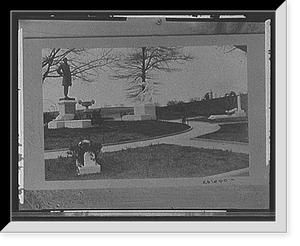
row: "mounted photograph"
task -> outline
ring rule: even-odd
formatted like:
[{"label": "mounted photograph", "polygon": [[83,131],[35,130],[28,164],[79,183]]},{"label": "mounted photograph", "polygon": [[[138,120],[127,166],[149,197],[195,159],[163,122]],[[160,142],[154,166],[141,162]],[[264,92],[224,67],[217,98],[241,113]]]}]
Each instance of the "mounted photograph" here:
[{"label": "mounted photograph", "polygon": [[273,15],[267,13],[260,15],[246,13],[242,16],[225,18],[220,15],[206,15],[199,18],[110,16],[105,19],[96,19],[91,15],[76,19],[54,15],[49,19],[24,19],[19,22],[18,36],[19,128],[18,197],[20,213],[25,218],[39,214],[48,218],[95,220],[123,219],[194,220],[230,220],[273,221],[275,217],[274,192],[274,160],[272,156],[272,88],[274,77],[274,66],[272,53]]},{"label": "mounted photograph", "polygon": [[249,176],[248,121],[247,45],[224,45],[222,46],[167,46],[123,48],[46,48],[42,50],[42,69],[45,177],[45,181],[82,180],[170,178],[184,178],[207,177],[230,172],[238,176]]}]

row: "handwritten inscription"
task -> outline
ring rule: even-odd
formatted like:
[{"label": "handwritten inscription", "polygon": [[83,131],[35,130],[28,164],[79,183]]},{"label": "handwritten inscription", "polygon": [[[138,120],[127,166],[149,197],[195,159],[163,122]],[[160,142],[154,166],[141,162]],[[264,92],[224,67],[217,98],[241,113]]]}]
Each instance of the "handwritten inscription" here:
[{"label": "handwritten inscription", "polygon": [[205,180],[204,179],[203,184],[212,184],[221,183],[225,183],[229,181],[233,181],[235,179],[231,178],[226,178],[222,179],[217,179]]}]

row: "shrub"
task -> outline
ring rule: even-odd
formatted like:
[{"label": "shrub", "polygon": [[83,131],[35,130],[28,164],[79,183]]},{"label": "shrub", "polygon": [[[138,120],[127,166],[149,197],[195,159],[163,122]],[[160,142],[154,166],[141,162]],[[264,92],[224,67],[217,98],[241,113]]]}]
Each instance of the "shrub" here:
[{"label": "shrub", "polygon": [[102,126],[104,120],[102,116],[101,117],[101,112],[100,110],[98,111],[95,110],[91,112],[91,124],[100,127]]},{"label": "shrub", "polygon": [[74,120],[79,120],[83,119],[83,111],[76,111],[74,116]]},{"label": "shrub", "polygon": [[67,152],[67,154],[77,161],[80,167],[84,165],[84,153],[89,152],[94,154],[96,163],[100,164],[101,153],[102,145],[101,143],[93,143],[89,140],[82,140],[84,141],[80,141],[77,145],[73,146],[71,146]]},{"label": "shrub", "polygon": [[57,114],[58,113],[52,112],[44,112],[43,114],[43,118],[44,124],[47,124],[51,121],[56,118]]}]

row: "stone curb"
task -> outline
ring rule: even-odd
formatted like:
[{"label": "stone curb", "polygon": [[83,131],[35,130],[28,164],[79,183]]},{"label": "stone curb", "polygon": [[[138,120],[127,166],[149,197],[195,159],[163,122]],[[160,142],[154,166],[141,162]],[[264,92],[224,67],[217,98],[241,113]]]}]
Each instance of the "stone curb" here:
[{"label": "stone curb", "polygon": [[243,142],[229,141],[220,140],[212,139],[208,139],[193,137],[195,138],[191,138],[189,139],[199,141],[210,142],[214,142],[228,144],[243,145],[247,146],[250,144],[248,143]]},{"label": "stone curb", "polygon": [[244,173],[249,172],[250,168],[248,167],[240,169],[227,172],[222,173],[209,176],[200,177],[203,178],[208,179],[212,178],[211,179],[227,177],[234,177]]}]

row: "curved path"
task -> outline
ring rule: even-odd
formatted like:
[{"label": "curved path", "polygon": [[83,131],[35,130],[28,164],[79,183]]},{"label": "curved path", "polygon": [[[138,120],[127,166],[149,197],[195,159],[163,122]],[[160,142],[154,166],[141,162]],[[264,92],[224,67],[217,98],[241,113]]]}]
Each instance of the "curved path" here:
[{"label": "curved path", "polygon": [[[133,142],[106,146],[102,147],[102,152],[107,152],[116,151],[129,148],[134,148],[147,146],[155,144],[174,144],[184,146],[188,146],[200,148],[220,149],[225,150],[230,150],[234,152],[243,153],[248,153],[248,145],[244,145],[228,143],[220,141],[195,140],[192,138],[219,130],[220,128],[218,124],[211,124],[206,122],[194,121],[189,121],[188,123],[192,128],[192,130],[176,135],[159,138]],[[60,150],[58,151],[45,152],[45,159],[57,158],[59,156],[67,154],[65,150]],[[175,120],[171,122],[182,122],[179,120]]]},{"label": "curved path", "polygon": [[[218,125],[214,125],[207,123],[203,122],[199,122],[193,121],[195,122],[189,122],[189,124],[192,128],[192,130],[179,134],[160,138],[142,141],[137,142],[127,143],[103,147],[103,152],[121,150],[127,148],[133,148],[151,145],[152,144],[163,144],[161,143],[170,144],[175,144],[185,146],[191,146],[198,147],[199,143],[196,143],[199,141],[195,141],[191,140],[191,138],[216,131],[220,128]],[[181,122],[179,121],[171,121],[174,122]]]}]

